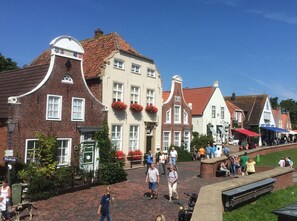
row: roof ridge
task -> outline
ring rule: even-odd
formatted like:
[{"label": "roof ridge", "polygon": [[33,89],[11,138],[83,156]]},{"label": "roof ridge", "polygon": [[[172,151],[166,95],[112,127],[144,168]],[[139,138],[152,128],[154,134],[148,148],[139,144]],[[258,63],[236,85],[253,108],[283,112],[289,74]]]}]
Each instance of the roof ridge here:
[{"label": "roof ridge", "polygon": [[213,88],[213,86],[206,86],[202,87],[189,88],[185,87],[187,88],[183,88],[183,90],[191,90],[198,89],[209,88]]}]

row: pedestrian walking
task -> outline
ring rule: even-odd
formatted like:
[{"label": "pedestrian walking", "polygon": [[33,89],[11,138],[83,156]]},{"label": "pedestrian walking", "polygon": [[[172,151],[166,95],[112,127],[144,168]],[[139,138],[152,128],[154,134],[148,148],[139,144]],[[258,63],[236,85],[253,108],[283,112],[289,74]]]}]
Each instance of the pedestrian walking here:
[{"label": "pedestrian walking", "polygon": [[102,197],[100,201],[98,209],[97,214],[100,215],[100,221],[104,221],[105,219],[105,217],[108,221],[112,221],[112,219],[110,213],[109,203],[114,200],[111,197],[111,188],[108,186],[106,189],[106,191]]},{"label": "pedestrian walking", "polygon": [[152,163],[147,173],[146,179],[146,183],[148,183],[148,186],[150,190],[151,194],[150,199],[154,199],[153,198],[157,199],[158,195],[157,190],[157,186],[159,183],[159,172],[157,168],[155,168],[155,164],[153,163]]},{"label": "pedestrian walking", "polygon": [[[163,151],[161,151],[159,157],[159,164],[160,170],[159,168],[160,172],[160,175],[165,175],[166,173],[165,169],[166,157]],[[162,169],[162,174],[161,171],[161,167]]]},{"label": "pedestrian walking", "polygon": [[176,172],[173,168],[173,165],[170,165],[169,170],[168,177],[168,181],[169,197],[169,202],[172,202],[172,197],[174,192],[176,196],[175,199],[178,199],[177,187],[177,183],[178,177],[177,170]]},{"label": "pedestrian walking", "polygon": [[174,147],[173,146],[170,152],[170,164],[174,166],[174,167],[177,172],[177,168],[176,163],[178,158],[178,154]]},{"label": "pedestrian walking", "polygon": [[146,173],[147,175],[147,171],[148,171],[150,167],[153,162],[153,157],[150,150],[149,150],[147,154],[147,168]]},{"label": "pedestrian walking", "polygon": [[5,219],[6,220],[10,220],[10,216],[9,209],[10,203],[9,199],[11,196],[11,190],[9,185],[8,184],[7,180],[3,180],[2,183],[2,185],[0,189],[0,206],[2,214],[2,215]]},{"label": "pedestrian walking", "polygon": [[245,152],[243,156],[240,157],[240,161],[241,169],[242,176],[244,176],[246,173],[246,167],[247,169],[246,163],[248,162],[249,158],[247,154],[247,152]]}]

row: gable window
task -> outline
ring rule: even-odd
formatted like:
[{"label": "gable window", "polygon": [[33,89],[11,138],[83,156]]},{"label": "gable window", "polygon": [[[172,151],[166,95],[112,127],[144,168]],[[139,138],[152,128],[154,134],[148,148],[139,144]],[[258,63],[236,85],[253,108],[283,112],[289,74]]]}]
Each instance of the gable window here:
[{"label": "gable window", "polygon": [[180,102],[181,101],[181,97],[179,96],[175,96],[175,102]]},{"label": "gable window", "polygon": [[171,109],[169,109],[166,113],[166,123],[171,123]]},{"label": "gable window", "polygon": [[129,145],[129,150],[132,150],[139,149],[139,126],[130,126],[130,130]]},{"label": "gable window", "polygon": [[184,124],[188,124],[188,114],[185,110],[184,113],[184,120],[183,118]]},{"label": "gable window", "polygon": [[190,150],[190,131],[184,131],[184,140],[183,141],[185,146],[183,147],[186,148],[188,150]]},{"label": "gable window", "polygon": [[47,95],[47,97],[46,118],[48,120],[61,120],[62,102],[62,96],[52,95]]},{"label": "gable window", "polygon": [[140,65],[134,64],[132,64],[131,67],[131,72],[133,73],[140,74]]},{"label": "gable window", "polygon": [[122,126],[120,125],[112,125],[111,141],[114,149],[118,150],[122,150]]},{"label": "gable window", "polygon": [[148,68],[147,71],[147,76],[150,77],[155,77],[155,70]]},{"label": "gable window", "polygon": [[36,148],[37,140],[35,139],[31,139],[33,140],[28,139],[27,141],[26,139],[26,148],[25,159],[25,163],[31,163],[36,162]]},{"label": "gable window", "polygon": [[85,99],[81,98],[74,98],[76,97],[72,98],[72,121],[84,121],[85,113]]},{"label": "gable window", "polygon": [[139,104],[140,90],[140,88],[138,87],[132,86],[131,89],[131,104],[135,103]]},{"label": "gable window", "polygon": [[214,106],[212,106],[212,118],[215,118],[216,116],[216,107]]},{"label": "gable window", "polygon": [[147,105],[154,105],[154,90],[148,89],[147,90]]},{"label": "gable window", "polygon": [[181,107],[176,105],[174,107],[174,123],[181,123]]},{"label": "gable window", "polygon": [[174,146],[180,146],[181,145],[181,141],[180,143],[181,140],[180,137],[181,139],[181,132],[179,131],[175,131],[174,134]]},{"label": "gable window", "polygon": [[57,139],[58,149],[57,153],[57,157],[58,165],[70,165],[70,151],[71,139]]},{"label": "gable window", "polygon": [[163,150],[167,150],[166,151],[168,150],[170,145],[171,145],[170,143],[170,139],[171,135],[170,132],[164,131],[163,134]]},{"label": "gable window", "polygon": [[71,76],[67,74],[65,75],[64,75],[61,82],[64,83],[69,84],[73,84],[73,80]]},{"label": "gable window", "polygon": [[269,102],[266,102],[266,110],[270,110],[269,106]]},{"label": "gable window", "polygon": [[114,59],[114,65],[113,63],[114,68],[123,69],[124,69],[124,61],[123,61],[119,59]]},{"label": "gable window", "polygon": [[123,84],[118,83],[114,83],[113,86],[113,102],[120,101],[124,100],[123,99]]},{"label": "gable window", "polygon": [[225,111],[224,107],[221,107],[221,119],[224,119],[225,117]]}]

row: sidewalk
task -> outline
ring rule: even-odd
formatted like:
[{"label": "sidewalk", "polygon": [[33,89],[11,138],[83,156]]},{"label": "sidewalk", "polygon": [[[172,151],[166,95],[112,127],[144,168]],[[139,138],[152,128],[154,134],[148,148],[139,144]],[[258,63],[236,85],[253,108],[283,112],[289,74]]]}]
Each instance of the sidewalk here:
[{"label": "sidewalk", "polygon": [[[177,220],[177,214],[179,210],[179,206],[176,201],[171,203],[168,202],[168,190],[166,176],[161,176],[159,188],[158,186],[159,195],[158,199],[151,200],[144,196],[144,193],[148,192],[147,184],[145,182],[145,167],[135,169],[127,170],[128,176],[128,181],[111,185],[112,189],[112,194],[116,199],[111,205],[111,213],[114,221],[153,221],[157,214],[164,214],[167,220],[172,221]],[[97,214],[98,202],[105,190],[105,186],[99,186],[89,189],[57,196],[47,200],[34,202],[34,205],[37,209],[33,211],[34,216],[33,220],[46,221],[68,220],[75,221],[91,221],[99,220]],[[222,177],[211,179],[202,179],[197,177],[200,167],[200,161],[177,163],[179,169],[178,173],[179,175],[178,190],[180,198],[178,202],[187,203],[188,197],[182,193],[186,192],[193,192],[198,193],[202,186],[232,178],[226,177]],[[22,214],[22,220],[30,220],[24,211]]]}]

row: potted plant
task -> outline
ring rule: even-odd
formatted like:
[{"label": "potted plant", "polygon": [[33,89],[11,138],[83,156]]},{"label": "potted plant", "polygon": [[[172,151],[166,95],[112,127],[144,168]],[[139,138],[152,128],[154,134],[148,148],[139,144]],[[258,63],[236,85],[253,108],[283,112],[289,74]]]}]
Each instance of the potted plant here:
[{"label": "potted plant", "polygon": [[130,110],[134,112],[140,112],[144,109],[143,108],[140,104],[134,103],[133,102],[130,106]]},{"label": "potted plant", "polygon": [[117,150],[116,152],[116,156],[118,160],[122,161],[125,160],[126,155],[123,151]]},{"label": "potted plant", "polygon": [[154,114],[158,112],[158,108],[152,105],[147,105],[145,110],[149,113],[150,113]]},{"label": "potted plant", "polygon": [[141,151],[139,150],[134,150],[136,151],[130,150],[132,151],[129,151],[127,158],[129,161],[140,160],[142,159],[142,155],[143,155]]},{"label": "potted plant", "polygon": [[116,101],[112,103],[112,108],[116,110],[124,110],[128,107],[127,106],[124,102],[120,101]]}]

